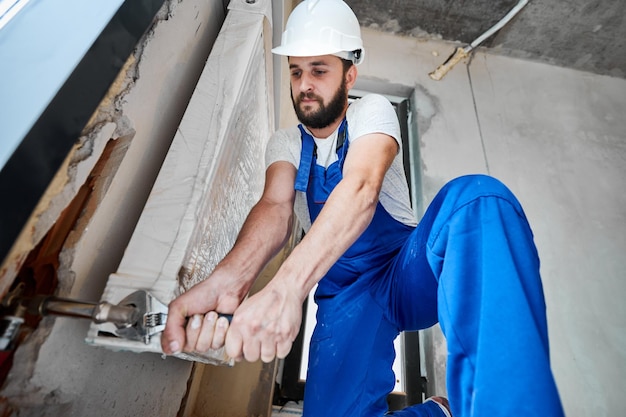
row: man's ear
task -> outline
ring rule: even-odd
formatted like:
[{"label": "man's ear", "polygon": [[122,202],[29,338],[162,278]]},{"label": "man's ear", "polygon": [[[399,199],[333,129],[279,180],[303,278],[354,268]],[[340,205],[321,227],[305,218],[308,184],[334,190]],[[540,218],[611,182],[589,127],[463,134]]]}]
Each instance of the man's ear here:
[{"label": "man's ear", "polygon": [[348,70],[346,74],[346,85],[348,89],[351,89],[354,85],[356,81],[358,73],[357,66],[353,64]]}]

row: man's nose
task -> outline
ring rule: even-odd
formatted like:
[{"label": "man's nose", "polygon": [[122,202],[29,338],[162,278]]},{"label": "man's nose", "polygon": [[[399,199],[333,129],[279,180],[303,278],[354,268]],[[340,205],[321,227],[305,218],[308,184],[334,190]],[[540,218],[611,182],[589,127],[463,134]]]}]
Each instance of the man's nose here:
[{"label": "man's nose", "polygon": [[306,73],[302,73],[300,80],[300,91],[303,92],[308,92],[313,91],[314,83],[313,85],[313,80],[312,76]]}]

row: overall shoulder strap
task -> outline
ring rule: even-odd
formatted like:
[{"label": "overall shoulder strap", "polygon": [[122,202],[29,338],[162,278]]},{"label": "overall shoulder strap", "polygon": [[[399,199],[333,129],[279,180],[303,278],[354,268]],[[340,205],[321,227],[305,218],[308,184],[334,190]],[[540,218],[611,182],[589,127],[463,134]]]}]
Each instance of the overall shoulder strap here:
[{"label": "overall shoulder strap", "polygon": [[308,185],[311,167],[313,160],[315,148],[315,143],[312,137],[304,128],[301,123],[298,127],[301,133],[302,148],[300,156],[300,160],[295,183],[295,190],[299,191],[306,192]]},{"label": "overall shoulder strap", "polygon": [[[300,160],[294,188],[298,191],[306,192],[308,185],[311,168],[316,156],[317,147],[313,138],[304,128],[301,123],[298,127],[301,134],[302,148],[300,156]],[[347,133],[347,120],[344,118],[339,128],[337,142],[336,151],[342,167],[347,151],[348,146]]]}]

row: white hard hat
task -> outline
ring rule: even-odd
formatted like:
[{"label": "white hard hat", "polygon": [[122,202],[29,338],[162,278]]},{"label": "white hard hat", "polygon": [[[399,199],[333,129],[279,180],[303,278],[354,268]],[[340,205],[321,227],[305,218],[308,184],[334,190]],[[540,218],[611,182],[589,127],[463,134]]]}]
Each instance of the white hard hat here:
[{"label": "white hard hat", "polygon": [[358,65],[363,60],[363,45],[359,23],[353,11],[343,0],[304,0],[294,9],[288,19],[285,30],[282,36],[281,45],[271,50],[274,54],[289,56],[315,56],[333,54],[345,59],[351,60]]}]

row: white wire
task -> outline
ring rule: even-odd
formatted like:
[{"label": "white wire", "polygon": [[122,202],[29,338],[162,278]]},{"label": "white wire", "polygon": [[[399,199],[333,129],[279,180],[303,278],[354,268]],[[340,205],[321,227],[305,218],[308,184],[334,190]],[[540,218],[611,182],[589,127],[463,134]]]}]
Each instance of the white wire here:
[{"label": "white wire", "polygon": [[528,2],[528,0],[520,0],[516,6],[512,9],[497,23],[485,32],[471,43],[470,45],[473,49],[480,44],[494,33],[500,29],[510,21]]}]

